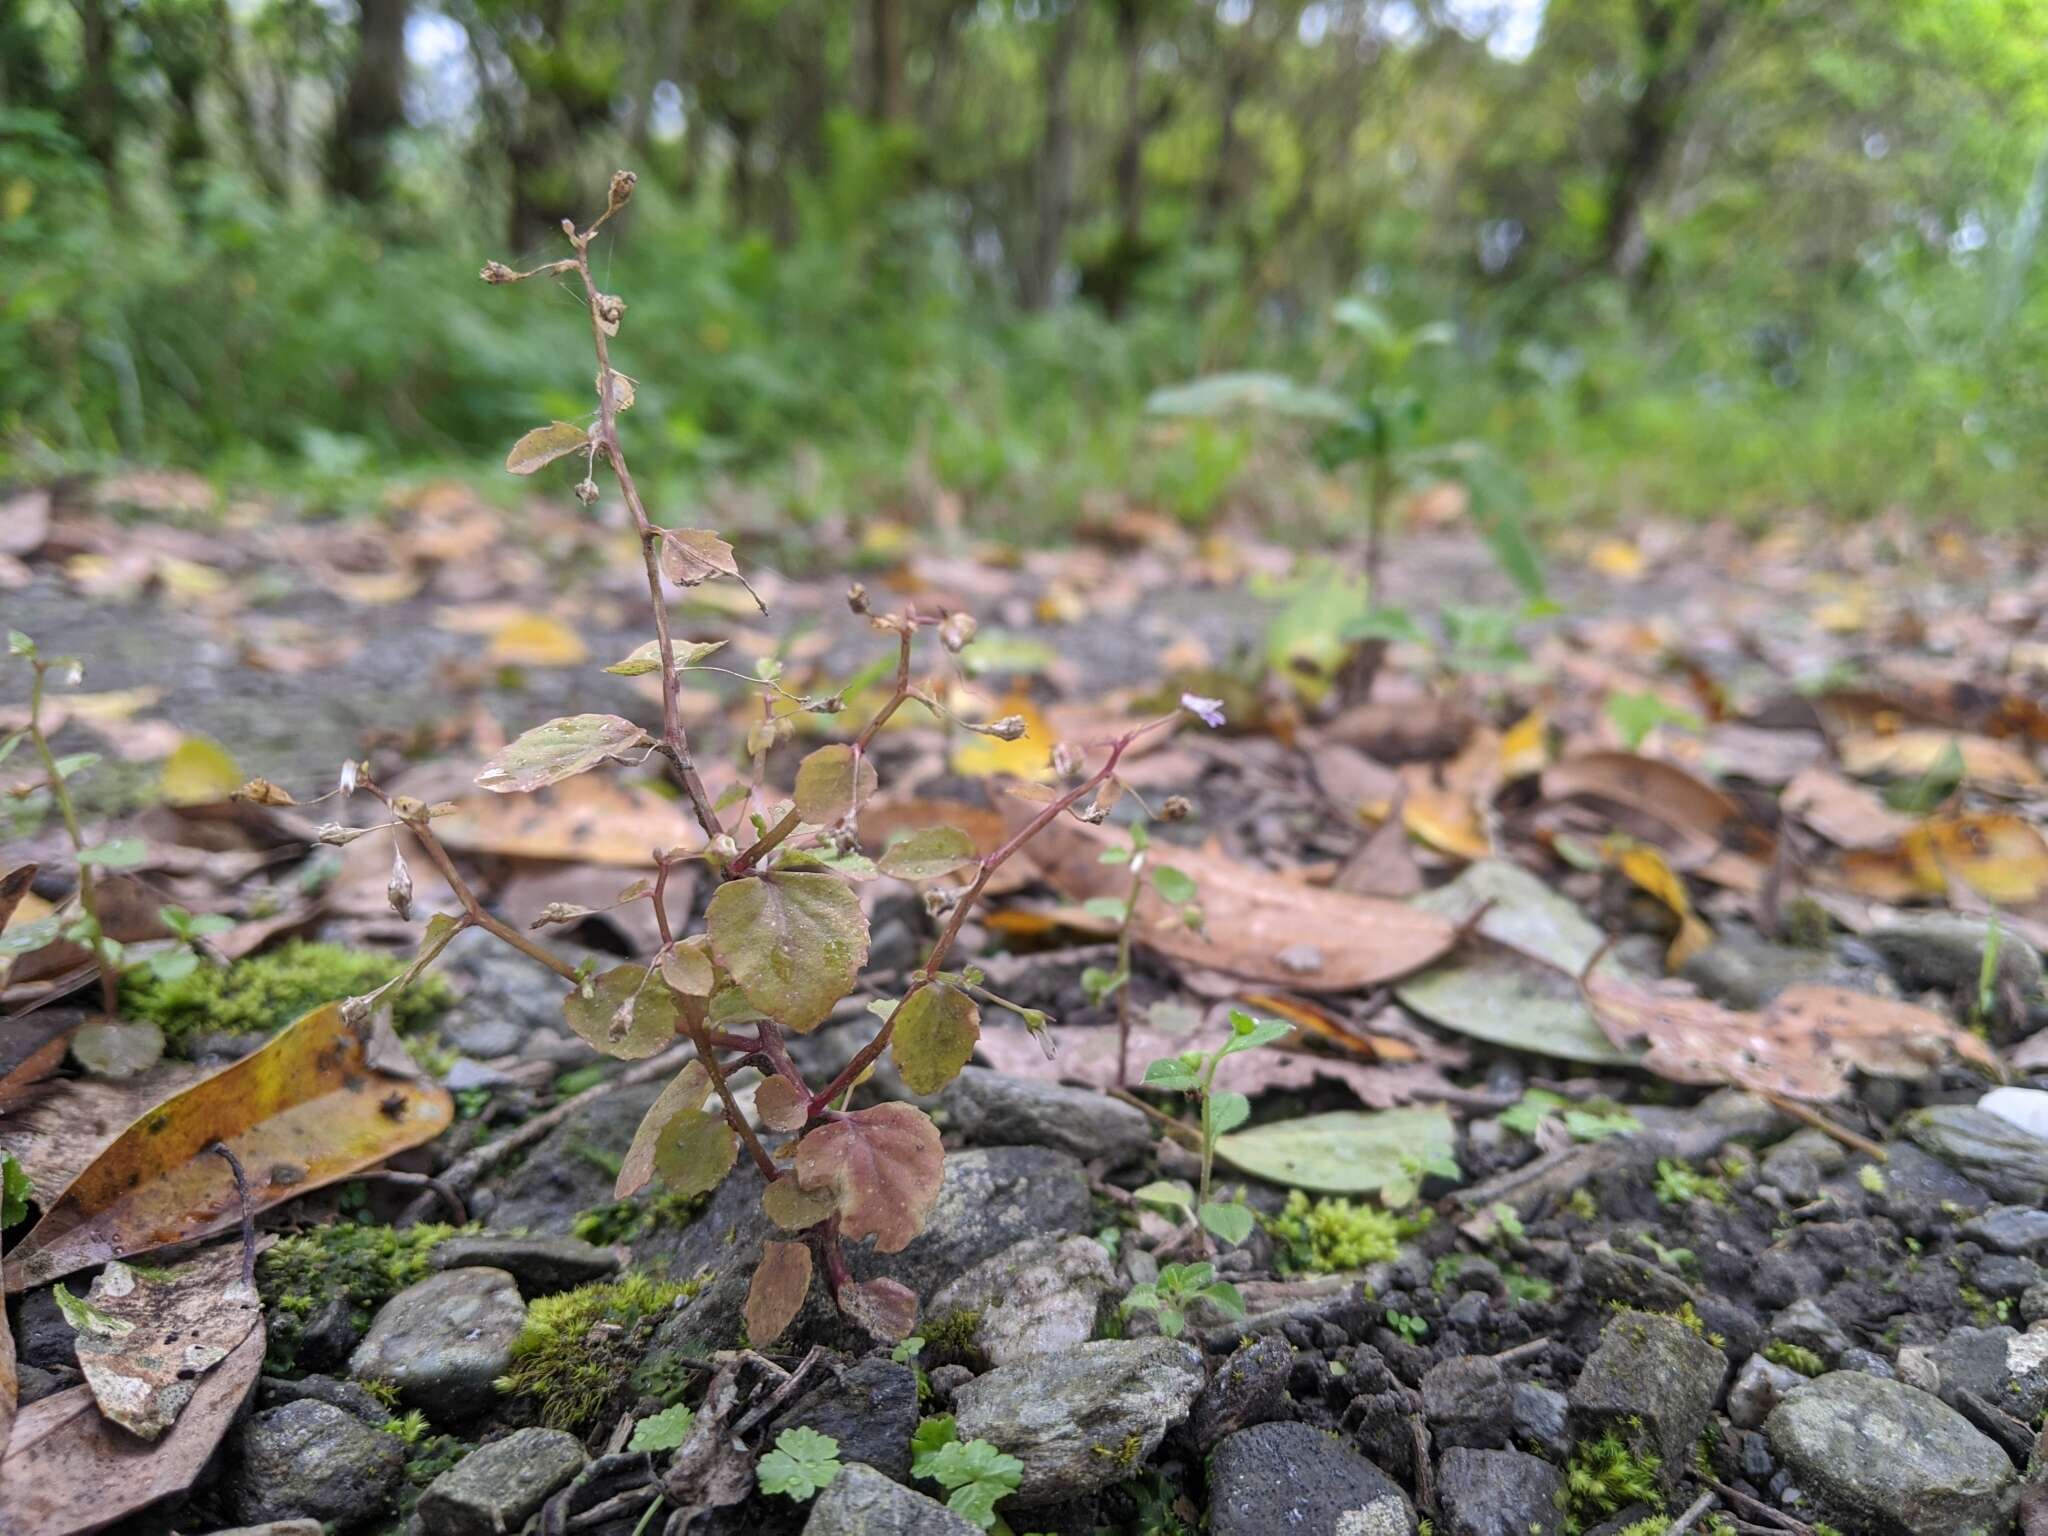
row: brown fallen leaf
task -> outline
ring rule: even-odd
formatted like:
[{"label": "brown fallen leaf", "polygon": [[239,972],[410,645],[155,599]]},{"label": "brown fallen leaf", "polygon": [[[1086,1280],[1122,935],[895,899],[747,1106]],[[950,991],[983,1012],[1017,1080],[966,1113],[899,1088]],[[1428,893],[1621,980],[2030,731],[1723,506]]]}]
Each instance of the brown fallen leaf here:
[{"label": "brown fallen leaf", "polygon": [[21,901],[28,893],[39,867],[36,863],[27,863],[12,869],[0,876],[0,931],[7,927]]},{"label": "brown fallen leaf", "polygon": [[1748,818],[1734,798],[1674,764],[1624,751],[1593,751],[1568,758],[1544,770],[1540,783],[1545,800],[1587,799],[1621,807],[1668,829],[1670,836],[1658,840],[1680,869],[1692,869],[1731,849],[1768,861],[1770,838]]},{"label": "brown fallen leaf", "polygon": [[[1380,1109],[1445,1095],[1452,1087],[1437,1066],[1429,1064],[1376,1065],[1332,1057],[1268,1049],[1233,1057],[1222,1078],[1231,1090],[1252,1094],[1270,1090],[1305,1090],[1321,1080],[1343,1083],[1369,1108]],[[983,1028],[975,1053],[996,1070],[1013,1076],[1072,1083],[1103,1090],[1118,1084],[1118,1030],[1112,1026],[1059,1026],[1050,1033],[1057,1054],[1049,1061],[1035,1035],[1020,1026],[990,1023]],[[1227,1039],[1227,1031],[1220,1027],[1183,1034],[1135,1024],[1130,1032],[1129,1057],[1133,1082],[1149,1061],[1200,1048],[1213,1050]]]},{"label": "brown fallen leaf", "polygon": [[1852,1069],[1876,1076],[1919,1080],[1947,1061],[1961,1058],[1996,1076],[2002,1072],[1996,1057],[1983,1042],[1924,1008],[1839,987],[1804,984],[1785,989],[1761,1012],[1736,1011],[1695,995],[1651,989],[1609,972],[1584,975],[1580,985],[1593,1014],[1616,1045],[1644,1044],[1643,1066],[1669,1080],[1697,1084],[1724,1084],[1811,1102],[1837,1099],[1848,1089]]},{"label": "brown fallen leaf", "polygon": [[[1132,935],[1141,946],[1185,963],[1300,992],[1347,991],[1380,984],[1427,966],[1452,948],[1457,932],[1451,921],[1400,903],[1312,887],[1212,852],[1161,846],[1158,856],[1194,881],[1205,917],[1204,931],[1195,933],[1149,886],[1141,897]],[[1100,862],[1099,853],[1115,839],[1107,831],[1062,819],[1044,830],[1031,843],[1031,855],[1051,885],[1070,901],[1126,895],[1128,873]],[[1019,827],[1031,816],[1030,807],[1012,801],[1005,814]]]},{"label": "brown fallen leaf", "polygon": [[39,1399],[16,1416],[0,1467],[0,1536],[84,1536],[192,1486],[239,1413],[260,1374],[267,1338],[259,1321],[221,1364],[204,1376],[174,1427],[154,1442],[138,1439],[102,1417],[90,1387],[80,1386]]},{"label": "brown fallen leaf", "polygon": [[607,775],[585,774],[525,795],[466,794],[454,797],[458,812],[435,822],[435,831],[446,846],[464,851],[527,858],[569,860],[630,868],[652,867],[654,850],[702,846],[703,834],[686,809],[642,787],[618,782]]},{"label": "brown fallen leaf", "polygon": [[1943,730],[1902,730],[1891,734],[1856,733],[1837,741],[1836,752],[1845,772],[1856,778],[1918,778],[1932,771],[1952,749],[1961,760],[1964,780],[1970,783],[2030,787],[2041,785],[2043,778],[2025,748],[2010,741]]},{"label": "brown fallen leaf", "polygon": [[373,1070],[364,1039],[344,1021],[340,1004],[327,1004],[288,1026],[254,1053],[151,1107],[79,1173],[5,1261],[5,1289],[12,1292],[52,1280],[78,1269],[223,1231],[239,1223],[241,1206],[227,1162],[201,1153],[215,1141],[224,1141],[250,1175],[249,1204],[257,1212],[341,1178],[439,1134],[453,1118],[453,1102],[441,1087]]},{"label": "brown fallen leaf", "polygon": [[1798,818],[1836,846],[1847,849],[1872,849],[1896,843],[1913,825],[1911,818],[1890,810],[1876,793],[1824,767],[1804,768],[1785,785],[1779,802],[1783,811]]},{"label": "brown fallen leaf", "polygon": [[253,1286],[242,1281],[243,1248],[239,1242],[223,1243],[168,1271],[144,1273],[116,1260],[96,1277],[85,1299],[91,1307],[74,1343],[79,1364],[103,1416],[145,1441],[157,1440],[176,1423],[207,1373],[227,1358],[262,1320],[262,1306]]}]

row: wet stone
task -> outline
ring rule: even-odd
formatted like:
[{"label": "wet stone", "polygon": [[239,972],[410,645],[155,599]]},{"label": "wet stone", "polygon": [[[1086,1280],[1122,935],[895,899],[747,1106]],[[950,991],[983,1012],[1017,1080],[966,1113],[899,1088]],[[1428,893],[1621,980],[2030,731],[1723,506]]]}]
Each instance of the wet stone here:
[{"label": "wet stone", "polygon": [[435,1480],[422,1493],[417,1508],[418,1521],[425,1536],[494,1536],[519,1529],[553,1493],[569,1483],[583,1468],[587,1459],[579,1441],[567,1432],[528,1427],[480,1447]]},{"label": "wet stone", "polygon": [[227,1495],[234,1517],[247,1525],[286,1519],[313,1519],[346,1531],[382,1514],[402,1475],[405,1449],[397,1438],[369,1426],[339,1407],[308,1399],[261,1412],[248,1418],[231,1437]]},{"label": "wet stone", "polygon": [[1569,1396],[1573,1429],[1581,1437],[1615,1431],[1629,1444],[1654,1451],[1662,1460],[1664,1478],[1674,1480],[1690,1462],[1692,1449],[1711,1416],[1728,1365],[1722,1352],[1672,1318],[1658,1314],[1625,1311],[1609,1319]]},{"label": "wet stone", "polygon": [[838,1441],[840,1460],[861,1462],[901,1483],[909,1480],[911,1460],[909,1443],[919,1420],[916,1374],[913,1368],[876,1355],[862,1359],[806,1395],[771,1422],[764,1443],[770,1443],[785,1429],[805,1426]]},{"label": "wet stone", "polygon": [[1410,1536],[1416,1529],[1414,1513],[1401,1487],[1340,1437],[1299,1423],[1270,1423],[1241,1430],[1223,1440],[1215,1449],[1210,1474],[1210,1529],[1213,1536],[1266,1536],[1285,1531],[1291,1536]]},{"label": "wet stone", "polygon": [[522,1330],[526,1311],[512,1276],[499,1269],[474,1268],[443,1271],[404,1290],[380,1308],[367,1335],[350,1360],[350,1374],[354,1379],[384,1381],[395,1387],[401,1402],[421,1408],[435,1421],[459,1421],[488,1409],[495,1397],[495,1381],[510,1369],[512,1345]]}]

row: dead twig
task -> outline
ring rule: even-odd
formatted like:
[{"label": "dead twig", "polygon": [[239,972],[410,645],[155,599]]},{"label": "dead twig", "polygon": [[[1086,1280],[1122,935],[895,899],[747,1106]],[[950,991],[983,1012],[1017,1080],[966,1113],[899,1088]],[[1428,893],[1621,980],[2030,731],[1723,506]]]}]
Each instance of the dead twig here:
[{"label": "dead twig", "polygon": [[1701,1495],[1665,1529],[1663,1536],[1684,1536],[1713,1506],[1718,1496],[1714,1491],[1710,1490]]},{"label": "dead twig", "polygon": [[1704,1476],[1703,1481],[1715,1492],[1734,1506],[1778,1530],[1792,1532],[1796,1536],[1814,1536],[1814,1527],[1714,1478]]},{"label": "dead twig", "polygon": [[235,1185],[240,1214],[242,1253],[241,1286],[250,1293],[255,1292],[255,1270],[256,1248],[254,1218],[245,1171],[238,1157],[223,1141],[216,1141],[207,1148],[208,1153],[222,1158],[229,1165]]},{"label": "dead twig", "polygon": [[1803,1122],[1878,1163],[1888,1162],[1888,1154],[1883,1146],[1833,1122],[1809,1106],[1772,1091],[1764,1090],[1758,1094],[1779,1111]]}]

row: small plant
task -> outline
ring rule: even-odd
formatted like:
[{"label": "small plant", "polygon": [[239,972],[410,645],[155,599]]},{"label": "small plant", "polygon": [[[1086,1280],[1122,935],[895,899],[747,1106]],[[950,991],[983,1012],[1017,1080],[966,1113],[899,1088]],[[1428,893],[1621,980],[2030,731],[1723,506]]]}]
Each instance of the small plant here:
[{"label": "small plant", "polygon": [[1859,1169],[1858,1178],[1860,1186],[1868,1193],[1877,1197],[1884,1197],[1888,1192],[1888,1187],[1882,1167],[1875,1163],[1866,1163]]},{"label": "small plant", "polygon": [[763,1494],[779,1494],[801,1504],[832,1483],[841,1469],[836,1439],[801,1426],[782,1431],[777,1437],[774,1448],[762,1456],[756,1466],[756,1483]]},{"label": "small plant", "polygon": [[[1147,883],[1173,911],[1172,920],[1199,931],[1203,918],[1195,882],[1177,867],[1152,862],[1148,828],[1142,820],[1131,824],[1128,842],[1113,844],[1099,854],[1102,864],[1129,865],[1130,883],[1123,897],[1099,897],[1086,902],[1088,912],[1117,923],[1117,967],[1113,973],[1091,965],[1082,972],[1081,985],[1090,1002],[1098,1006],[1113,995],[1116,1000],[1119,1037],[1118,1086],[1127,1084],[1133,930]],[[1177,820],[1186,814],[1187,801],[1177,797],[1167,802],[1165,819]]]},{"label": "small plant", "polygon": [[1549,1090],[1529,1088],[1517,1104],[1502,1112],[1498,1118],[1503,1127],[1533,1139],[1544,1120],[1556,1118],[1575,1141],[1590,1142],[1642,1130],[1641,1122],[1626,1108],[1605,1100],[1573,1101]]},{"label": "small plant", "polygon": [[1389,1309],[1383,1317],[1388,1328],[1411,1345],[1419,1344],[1429,1331],[1429,1325],[1426,1319],[1420,1316]]},{"label": "small plant", "polygon": [[677,1403],[657,1413],[636,1421],[627,1446],[629,1452],[674,1450],[685,1442],[695,1423],[695,1413],[682,1403]]},{"label": "small plant", "polygon": [[1826,1362],[1818,1353],[1809,1348],[1784,1340],[1774,1340],[1767,1344],[1763,1352],[1767,1360],[1808,1377],[1817,1377],[1827,1372]]},{"label": "small plant", "polygon": [[1982,1026],[1992,1019],[1998,1008],[1997,986],[2002,945],[2002,928],[1995,910],[1988,916],[1985,940],[1981,954],[1972,1022]]},{"label": "small plant", "polygon": [[1729,1193],[1723,1180],[1699,1172],[1684,1162],[1670,1159],[1658,1159],[1654,1192],[1660,1204],[1668,1206],[1683,1206],[1700,1199],[1715,1204],[1726,1204]]},{"label": "small plant", "polygon": [[[196,965],[169,978],[154,969],[132,971],[123,979],[122,1006],[126,1017],[155,1023],[163,1032],[167,1049],[176,1054],[197,1034],[268,1034],[321,1005],[372,992],[392,981],[406,969],[403,959],[329,943],[295,940],[224,967]],[[406,1035],[430,1026],[454,1000],[453,990],[439,977],[423,977],[419,985],[394,998],[393,1023]]]},{"label": "small plant", "polygon": [[[378,832],[393,838],[392,907],[403,918],[412,910],[407,845],[433,862],[462,911],[429,919],[413,963],[383,987],[346,1005],[356,1014],[409,987],[462,931],[481,928],[553,972],[564,985],[567,1027],[604,1055],[643,1060],[685,1043],[694,1050],[645,1117],[618,1174],[613,1197],[623,1200],[653,1182],[683,1198],[712,1192],[744,1153],[764,1180],[763,1211],[789,1238],[767,1244],[750,1286],[745,1323],[754,1348],[767,1346],[795,1320],[817,1274],[848,1321],[890,1343],[914,1331],[918,1298],[898,1280],[854,1280],[844,1245],[872,1239],[877,1252],[898,1253],[922,1231],[940,1195],[944,1148],[931,1117],[907,1102],[852,1108],[852,1094],[886,1050],[914,1093],[936,1093],[965,1066],[978,1039],[982,1004],[1010,1008],[1047,1041],[1045,1016],[997,998],[973,969],[948,969],[954,946],[992,878],[1042,830],[1068,814],[1098,824],[1123,790],[1119,764],[1140,738],[1193,719],[1220,724],[1217,706],[1198,698],[1100,742],[1042,744],[1061,781],[1017,833],[985,853],[958,827],[921,828],[869,859],[859,851],[859,815],[880,788],[871,750],[879,733],[906,704],[919,706],[952,729],[1014,743],[1029,731],[1022,715],[969,722],[949,708],[952,667],[977,633],[973,615],[944,609],[875,610],[864,587],[849,588],[848,605],[885,642],[890,656],[856,692],[876,701],[857,730],[802,757],[787,797],[768,782],[767,758],[809,724],[846,714],[855,684],[818,695],[797,691],[776,662],[736,676],[760,694],[761,714],[746,743],[752,773],[715,804],[697,768],[678,702],[686,673],[705,669],[722,642],[681,640],[672,632],[666,583],[690,589],[714,580],[748,586],[732,546],[714,530],[661,526],[650,513],[629,466],[619,429],[638,387],[611,359],[629,305],[599,288],[591,252],[602,230],[630,204],[637,179],[625,170],[612,175],[603,212],[586,227],[563,220],[569,254],[525,271],[488,261],[479,276],[493,286],[561,280],[579,296],[595,364],[594,411],[529,430],[508,452],[507,470],[529,476],[561,461],[576,467],[575,500],[592,508],[612,482],[640,549],[653,637],[605,670],[658,681],[663,702],[658,734],[610,713],[571,714],[530,728],[487,763],[475,782],[493,794],[526,795],[602,767],[660,760],[702,835],[701,844],[656,851],[654,878],[625,888],[614,904],[649,901],[660,941],[654,953],[605,969],[570,963],[483,909],[432,826],[455,808],[391,794],[350,764],[336,793],[369,795],[385,813],[370,826],[324,824],[318,838],[337,847]],[[899,998],[878,1000],[872,1035],[828,1081],[812,1082],[790,1053],[787,1036],[815,1030],[855,988],[868,958],[869,921],[853,882],[879,875],[920,887],[940,930]],[[711,888],[699,933],[673,931],[665,898],[674,871],[699,862]],[[765,1125],[792,1138],[785,1157],[771,1157],[729,1082],[747,1066],[764,1074],[754,1105]],[[936,638],[941,657],[928,675],[916,667],[919,639]],[[543,922],[574,922],[587,910],[562,902],[543,909]],[[965,885],[928,886],[958,874]]]},{"label": "small plant", "polygon": [[1531,1275],[1519,1269],[1510,1269],[1503,1272],[1502,1282],[1509,1295],[1518,1303],[1537,1305],[1547,1304],[1555,1294],[1554,1283],[1542,1277]]},{"label": "small plant", "polygon": [[506,1395],[529,1394],[536,1398],[541,1425],[583,1433],[591,1428],[640,1358],[646,1333],[675,1300],[695,1293],[695,1284],[661,1279],[642,1273],[630,1273],[617,1280],[588,1284],[557,1295],[538,1298],[529,1305],[522,1330],[512,1346],[512,1367],[495,1385]]},{"label": "small plant", "polygon": [[0,1232],[17,1225],[26,1219],[30,1203],[31,1189],[27,1174],[13,1154],[0,1151]]},{"label": "small plant", "polygon": [[948,1491],[947,1508],[985,1530],[1008,1530],[994,1506],[1019,1487],[1025,1464],[984,1439],[959,1441],[954,1416],[944,1415],[922,1419],[911,1440],[913,1476],[935,1482]]},{"label": "small plant", "polygon": [[430,1426],[425,1414],[420,1409],[414,1409],[401,1416],[388,1419],[383,1426],[384,1431],[398,1438],[409,1446],[417,1445],[429,1432]]},{"label": "small plant", "polygon": [[1250,1210],[1241,1204],[1212,1202],[1210,1195],[1216,1143],[1220,1137],[1243,1123],[1250,1115],[1250,1100],[1241,1093],[1215,1090],[1214,1083],[1218,1068],[1227,1057],[1277,1041],[1290,1032],[1292,1026],[1280,1021],[1259,1021],[1240,1009],[1230,1011],[1231,1038],[1211,1054],[1194,1051],[1150,1062],[1142,1079],[1146,1086],[1187,1093],[1196,1099],[1200,1113],[1201,1163],[1195,1215],[1203,1228],[1226,1243],[1239,1243],[1249,1236],[1255,1221]]},{"label": "small plant", "polygon": [[1198,1300],[1208,1300],[1227,1316],[1238,1319],[1246,1315],[1242,1296],[1232,1283],[1216,1279],[1213,1265],[1206,1262],[1162,1266],[1158,1281],[1134,1286],[1121,1303],[1122,1313],[1155,1312],[1161,1333],[1174,1339],[1184,1331],[1187,1311]]},{"label": "small plant", "polygon": [[1624,744],[1631,752],[1638,749],[1653,730],[1666,725],[1694,732],[1704,731],[1705,723],[1694,713],[1668,705],[1659,694],[1648,691],[1637,692],[1617,691],[1606,696],[1605,713],[1620,734]]},{"label": "small plant", "polygon": [[1566,1470],[1566,1501],[1572,1530],[1603,1520],[1631,1504],[1644,1503],[1662,1508],[1661,1458],[1649,1451],[1633,1449],[1618,1431],[1610,1430],[1596,1437],[1580,1441],[1574,1448]]}]

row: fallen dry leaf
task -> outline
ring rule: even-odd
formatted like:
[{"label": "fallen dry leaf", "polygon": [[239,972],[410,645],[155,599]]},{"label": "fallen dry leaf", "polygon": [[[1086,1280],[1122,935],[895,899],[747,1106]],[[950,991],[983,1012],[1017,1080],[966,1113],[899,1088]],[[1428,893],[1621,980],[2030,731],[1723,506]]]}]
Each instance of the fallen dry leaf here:
[{"label": "fallen dry leaf", "polygon": [[11,1292],[53,1280],[78,1269],[223,1231],[238,1224],[242,1210],[227,1162],[201,1153],[215,1141],[224,1141],[250,1175],[250,1206],[259,1211],[360,1170],[436,1135],[452,1121],[453,1102],[442,1088],[373,1070],[366,1057],[366,1041],[343,1021],[340,1004],[327,1004],[288,1026],[254,1053],[151,1107],[81,1171],[5,1261],[5,1289]]},{"label": "fallen dry leaf", "polygon": [[1896,843],[1913,825],[1911,818],[1890,810],[1875,793],[1828,769],[1816,766],[1803,769],[1788,782],[1781,793],[1780,806],[1784,812],[1796,817],[1839,848],[1872,850]]},{"label": "fallen dry leaf", "polygon": [[1681,868],[1693,868],[1728,850],[1740,850],[1762,858],[1768,851],[1768,837],[1748,821],[1740,805],[1732,797],[1676,765],[1628,752],[1594,751],[1568,758],[1545,769],[1540,780],[1545,800],[1588,799],[1621,807],[1668,829],[1670,837],[1657,840]]},{"label": "fallen dry leaf", "polygon": [[1917,778],[1928,774],[1953,748],[1961,760],[1964,779],[1974,784],[2036,786],[2044,780],[2025,749],[2009,741],[1942,730],[1905,730],[1890,734],[1859,733],[1843,737],[1836,744],[1837,755],[1845,771],[1856,778]]},{"label": "fallen dry leaf", "polygon": [[104,1416],[143,1440],[154,1441],[170,1430],[195,1394],[206,1373],[225,1360],[262,1321],[262,1307],[253,1285],[242,1280],[243,1249],[239,1241],[221,1244],[168,1271],[144,1273],[118,1261],[107,1266],[94,1280],[86,1298],[93,1311],[75,1338],[80,1368]]},{"label": "fallen dry leaf", "polygon": [[1836,1100],[1848,1089],[1852,1069],[1878,1076],[1919,1080],[1947,1061],[1961,1058],[1998,1075],[1998,1060],[1981,1040],[1924,1008],[1839,987],[1806,984],[1785,989],[1760,1013],[1730,1009],[1701,997],[1646,987],[1607,972],[1582,977],[1584,995],[1597,1020],[1617,1045],[1643,1044],[1642,1065],[1672,1082],[1722,1084],[1809,1101]]},{"label": "fallen dry leaf", "polygon": [[1851,852],[1844,855],[1839,868],[1844,883],[1857,894],[1894,902],[1949,895],[1952,884],[1964,887],[1993,902],[2025,906],[2048,895],[2048,841],[2034,825],[2010,814],[1980,814],[1930,819],[1911,829],[1894,846]]},{"label": "fallen dry leaf", "polygon": [[619,782],[607,775],[587,774],[522,795],[468,794],[456,796],[457,812],[433,824],[444,845],[467,852],[526,858],[565,860],[632,868],[652,867],[654,850],[702,846],[703,833],[689,813],[678,804],[639,786]]},{"label": "fallen dry leaf", "polygon": [[260,1373],[266,1346],[266,1332],[259,1322],[223,1362],[202,1379],[176,1425],[155,1442],[141,1440],[103,1418],[90,1388],[83,1385],[40,1399],[18,1413],[0,1465],[0,1536],[84,1536],[193,1485],[249,1396]]},{"label": "fallen dry leaf", "polygon": [[[1425,967],[1449,950],[1457,933],[1451,921],[1400,903],[1311,887],[1219,854],[1162,845],[1158,857],[1182,871],[1197,885],[1205,930],[1195,933],[1149,886],[1141,897],[1132,935],[1141,946],[1187,964],[1219,970],[1250,980],[1300,991],[1346,991],[1376,985]],[[1114,840],[1112,833],[1064,818],[1041,832],[1030,845],[1032,858],[1059,894],[1073,901],[1125,896],[1130,881],[1126,870],[1100,863],[1100,851]],[[1021,826],[1032,814],[1027,806],[1013,802],[1005,814]]]}]

